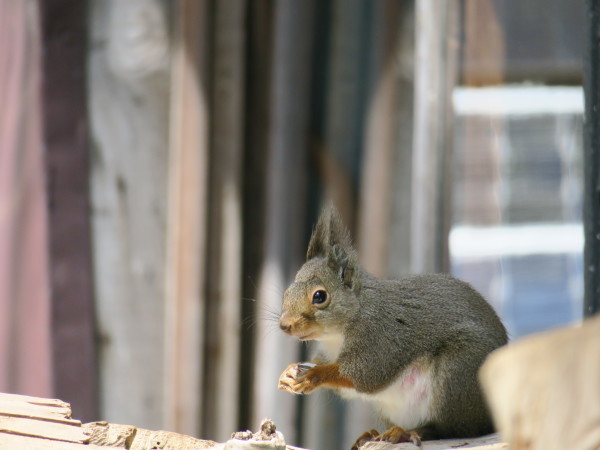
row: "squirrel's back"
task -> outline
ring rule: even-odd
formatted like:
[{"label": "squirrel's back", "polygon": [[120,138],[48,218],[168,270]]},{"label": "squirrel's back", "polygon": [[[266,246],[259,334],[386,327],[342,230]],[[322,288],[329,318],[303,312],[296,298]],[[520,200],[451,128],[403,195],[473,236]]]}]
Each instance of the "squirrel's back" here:
[{"label": "squirrel's back", "polygon": [[362,310],[371,312],[380,311],[384,317],[400,322],[409,327],[413,327],[417,325],[426,326],[430,332],[444,335],[457,329],[471,329],[475,332],[485,331],[486,337],[498,346],[506,343],[507,339],[505,328],[491,305],[468,283],[447,274],[429,274],[405,276],[399,279],[385,280],[378,279],[365,274],[362,284],[363,294],[360,298]]}]

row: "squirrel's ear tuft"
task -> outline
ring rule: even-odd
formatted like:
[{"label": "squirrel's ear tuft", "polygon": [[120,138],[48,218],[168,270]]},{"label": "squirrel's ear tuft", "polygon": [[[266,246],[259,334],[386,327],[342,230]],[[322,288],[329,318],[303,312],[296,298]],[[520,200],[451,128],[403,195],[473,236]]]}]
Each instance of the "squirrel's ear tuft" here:
[{"label": "squirrel's ear tuft", "polygon": [[332,204],[324,208],[319,218],[311,237],[308,248],[307,255],[307,260],[317,257],[322,257],[327,258],[328,265],[339,277],[342,282],[349,287],[353,287],[353,278],[357,261],[356,251],[353,248],[349,231],[344,224],[338,212]]},{"label": "squirrel's ear tuft", "polygon": [[308,260],[318,257],[323,257],[327,255],[328,247],[329,221],[327,215],[327,211],[323,210],[312,233],[308,246],[306,258]]},{"label": "squirrel's ear tuft", "polygon": [[323,209],[313,232],[308,246],[307,255],[307,260],[317,257],[329,257],[334,246],[338,246],[342,250],[349,256],[353,257],[355,253],[352,244],[350,234],[347,228],[344,224],[339,213],[332,203]]}]

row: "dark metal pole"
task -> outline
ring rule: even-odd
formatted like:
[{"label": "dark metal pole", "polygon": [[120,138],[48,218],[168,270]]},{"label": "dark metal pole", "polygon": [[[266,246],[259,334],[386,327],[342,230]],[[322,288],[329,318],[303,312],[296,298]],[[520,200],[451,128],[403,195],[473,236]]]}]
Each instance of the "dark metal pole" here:
[{"label": "dark metal pole", "polygon": [[584,70],[585,104],[584,151],[584,227],[585,233],[584,266],[585,292],[584,297],[584,316],[590,316],[600,311],[600,57],[600,0],[587,0],[588,46]]}]

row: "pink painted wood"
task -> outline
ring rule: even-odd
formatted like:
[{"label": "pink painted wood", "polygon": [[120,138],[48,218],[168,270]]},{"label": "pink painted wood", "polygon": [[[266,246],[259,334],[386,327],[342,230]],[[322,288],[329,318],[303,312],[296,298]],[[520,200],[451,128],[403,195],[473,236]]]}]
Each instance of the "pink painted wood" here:
[{"label": "pink painted wood", "polygon": [[50,350],[50,318],[45,187],[40,99],[41,62],[40,53],[39,18],[37,2],[16,2],[12,0],[0,0],[0,391],[52,397],[52,372]]}]

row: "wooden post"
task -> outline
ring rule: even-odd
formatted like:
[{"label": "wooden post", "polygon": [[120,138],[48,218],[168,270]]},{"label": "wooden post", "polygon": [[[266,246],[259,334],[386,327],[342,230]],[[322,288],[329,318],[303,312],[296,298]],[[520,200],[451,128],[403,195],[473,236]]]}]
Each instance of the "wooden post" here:
[{"label": "wooden post", "polygon": [[207,72],[209,24],[208,19],[208,5],[206,1],[178,0],[173,7],[174,31],[171,84],[171,101],[168,210],[165,315],[165,341],[164,422],[167,429],[191,435],[199,436],[201,432],[203,396],[203,381],[206,266],[206,225],[208,177],[209,128]]},{"label": "wooden post", "polygon": [[95,0],[90,2],[91,30],[89,60],[89,74],[90,121],[92,140],[92,216],[97,310],[100,342],[100,365],[102,418],[119,423],[131,423],[153,429],[163,428],[163,388],[165,368],[164,341],[164,295],[166,248],[167,171],[169,134],[169,36],[164,3],[154,0],[109,1]]},{"label": "wooden post", "polygon": [[0,390],[49,396],[54,394],[53,376],[48,254],[46,176],[42,130],[41,90],[42,82],[42,65],[39,4],[35,2],[0,0]]},{"label": "wooden post", "polygon": [[242,314],[242,335],[243,349],[240,356],[240,364],[244,374],[240,380],[240,399],[239,430],[254,428],[253,413],[255,373],[255,352],[256,330],[260,323],[267,322],[266,312],[257,307],[259,291],[258,281],[261,273],[261,263],[264,259],[266,232],[265,228],[266,216],[266,201],[269,169],[267,165],[271,95],[273,24],[273,3],[269,0],[254,0],[249,2],[247,60],[247,88],[245,107],[246,120],[245,139],[243,204],[244,208],[243,247]]},{"label": "wooden post", "polygon": [[584,297],[584,315],[588,316],[600,312],[600,66],[600,49],[599,45],[600,33],[600,0],[587,0],[588,50],[588,54],[585,60],[585,70],[584,74],[585,92],[584,165],[584,227],[585,233],[584,266],[585,292]]},{"label": "wooden post", "polygon": [[395,107],[392,120],[396,128],[393,159],[389,168],[393,173],[391,190],[393,193],[389,207],[389,219],[391,223],[388,236],[387,265],[386,276],[396,278],[411,272],[412,192],[413,188],[412,179],[412,171],[414,123],[415,49],[415,1],[402,2],[398,17],[398,32],[396,39],[394,55],[395,61],[394,68],[395,74],[396,92]]},{"label": "wooden post", "polygon": [[[403,270],[409,265],[410,221],[411,172],[413,96],[414,12],[413,2],[399,2],[392,0],[386,0],[375,3],[367,17],[370,17],[371,43],[366,52],[369,57],[369,76],[364,126],[365,130],[357,237],[360,261],[368,271],[380,277],[387,277],[392,274],[404,274]],[[368,429],[382,427],[371,405],[358,402],[348,407],[344,439],[344,447],[351,447],[359,434]]]},{"label": "wooden post", "polygon": [[[307,165],[306,154],[309,143],[306,134],[308,124],[310,65],[313,2],[298,2],[294,0],[283,0],[275,3],[274,18],[275,22],[272,76],[271,108],[268,164],[267,168],[268,186],[266,212],[265,255],[257,297],[257,307],[259,311],[279,311],[281,306],[281,295],[302,261],[305,250],[304,233],[304,221],[306,180],[300,168]],[[277,324],[258,321],[257,330],[254,393],[255,402],[253,415],[255,423],[267,416],[273,419],[290,442],[296,442],[296,426],[294,408],[296,398],[285,392],[277,391],[277,381],[280,373],[288,364],[297,360],[299,354],[298,343],[283,336],[270,337],[268,333],[280,331],[269,329]]]},{"label": "wooden post", "polygon": [[415,21],[415,92],[412,178],[413,184],[412,207],[412,241],[411,253],[412,264],[411,271],[416,273],[447,271],[449,266],[447,233],[449,225],[448,200],[451,184],[449,178],[449,159],[451,155],[452,129],[452,109],[451,96],[456,77],[456,61],[459,47],[458,34],[458,5],[456,0],[452,0],[441,3],[435,0],[416,0]]},{"label": "wooden post", "polygon": [[89,152],[86,89],[86,27],[87,19],[85,3],[75,0],[48,0],[40,3],[42,14],[44,77],[44,126],[48,189],[49,247],[51,300],[52,306],[52,336],[55,394],[69,401],[78,415],[86,420],[97,419],[97,371],[91,253],[91,236],[89,212]]},{"label": "wooden post", "polygon": [[242,209],[241,200],[244,96],[245,28],[246,0],[222,0],[215,4],[214,28],[211,68],[212,75],[211,96],[211,149],[210,174],[209,235],[207,246],[207,320],[205,324],[205,337],[207,357],[204,385],[205,392],[203,435],[223,441],[236,429],[238,418],[240,364],[242,237]]}]

